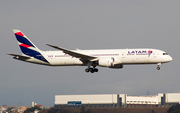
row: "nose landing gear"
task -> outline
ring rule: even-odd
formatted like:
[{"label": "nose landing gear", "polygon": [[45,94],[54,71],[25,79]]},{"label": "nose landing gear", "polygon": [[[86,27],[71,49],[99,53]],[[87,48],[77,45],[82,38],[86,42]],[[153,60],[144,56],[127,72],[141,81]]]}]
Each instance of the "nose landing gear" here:
[{"label": "nose landing gear", "polygon": [[158,63],[157,70],[160,70],[160,67],[161,63]]},{"label": "nose landing gear", "polygon": [[157,70],[160,70],[160,67],[158,65]]}]

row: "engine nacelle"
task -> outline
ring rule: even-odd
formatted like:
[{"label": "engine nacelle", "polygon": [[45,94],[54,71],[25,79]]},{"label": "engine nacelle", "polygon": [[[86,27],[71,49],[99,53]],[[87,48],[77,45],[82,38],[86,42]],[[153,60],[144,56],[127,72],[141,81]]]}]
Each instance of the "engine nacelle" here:
[{"label": "engine nacelle", "polygon": [[105,67],[109,67],[113,66],[113,61],[114,63],[113,59],[114,60],[113,58],[100,58],[98,61],[98,65],[101,66]]},{"label": "engine nacelle", "polygon": [[116,68],[123,68],[123,65],[121,64],[122,62],[117,58],[111,57],[108,57],[104,58],[100,58],[98,61],[98,65],[103,67]]},{"label": "engine nacelle", "polygon": [[120,69],[118,68],[123,68],[123,65],[121,64],[115,64],[115,65],[108,68],[115,68]]}]

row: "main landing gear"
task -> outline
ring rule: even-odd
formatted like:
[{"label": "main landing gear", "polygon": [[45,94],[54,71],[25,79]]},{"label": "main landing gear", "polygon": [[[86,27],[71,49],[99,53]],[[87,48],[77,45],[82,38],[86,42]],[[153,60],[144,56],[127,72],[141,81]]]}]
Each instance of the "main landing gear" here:
[{"label": "main landing gear", "polygon": [[89,73],[87,72],[95,73],[93,72],[98,72],[98,71],[97,67],[96,69],[94,65],[93,68],[89,68],[91,67],[89,65],[88,68],[85,69],[85,72]]},{"label": "main landing gear", "polygon": [[160,67],[161,63],[158,63],[157,70],[160,70]]}]

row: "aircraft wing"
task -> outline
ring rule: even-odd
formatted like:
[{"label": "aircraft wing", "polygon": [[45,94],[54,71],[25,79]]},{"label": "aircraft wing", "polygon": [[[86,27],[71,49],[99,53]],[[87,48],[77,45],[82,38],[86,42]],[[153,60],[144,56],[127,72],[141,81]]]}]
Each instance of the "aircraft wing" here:
[{"label": "aircraft wing", "polygon": [[69,55],[73,57],[80,58],[81,61],[93,61],[97,59],[97,57],[95,57],[84,54],[76,52],[63,48],[56,46],[51,45],[49,44],[45,44],[56,49],[63,51],[64,53]]},{"label": "aircraft wing", "polygon": [[14,56],[15,59],[30,59],[31,57],[21,55],[11,54],[7,54],[13,56]]}]

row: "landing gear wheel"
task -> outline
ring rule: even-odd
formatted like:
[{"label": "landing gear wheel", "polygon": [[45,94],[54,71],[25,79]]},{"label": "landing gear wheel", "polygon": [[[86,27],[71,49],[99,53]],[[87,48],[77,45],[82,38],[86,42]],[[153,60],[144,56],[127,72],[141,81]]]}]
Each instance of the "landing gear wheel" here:
[{"label": "landing gear wheel", "polygon": [[86,68],[85,71],[86,72],[88,73],[90,70],[89,68]]},{"label": "landing gear wheel", "polygon": [[92,69],[89,65],[88,68],[85,69],[85,72],[89,73],[87,72],[95,73],[93,72],[98,72],[98,69],[94,67],[97,67],[95,66],[94,65]]},{"label": "landing gear wheel", "polygon": [[93,73],[94,73],[94,69],[92,68],[90,68],[90,72]]},{"label": "landing gear wheel", "polygon": [[160,70],[160,67],[157,67],[157,70]]},{"label": "landing gear wheel", "polygon": [[94,72],[98,72],[98,69],[96,68],[94,68]]}]

